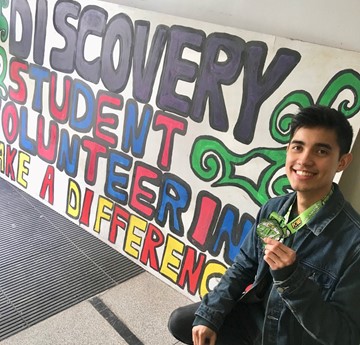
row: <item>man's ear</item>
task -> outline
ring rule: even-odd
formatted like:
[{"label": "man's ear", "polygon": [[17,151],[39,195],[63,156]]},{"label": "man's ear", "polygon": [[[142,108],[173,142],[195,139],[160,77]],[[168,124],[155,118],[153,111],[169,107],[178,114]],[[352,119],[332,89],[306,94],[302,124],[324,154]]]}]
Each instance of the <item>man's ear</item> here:
[{"label": "man's ear", "polygon": [[344,171],[350,164],[353,158],[353,157],[352,153],[347,153],[340,157],[338,166],[337,171],[338,172]]}]

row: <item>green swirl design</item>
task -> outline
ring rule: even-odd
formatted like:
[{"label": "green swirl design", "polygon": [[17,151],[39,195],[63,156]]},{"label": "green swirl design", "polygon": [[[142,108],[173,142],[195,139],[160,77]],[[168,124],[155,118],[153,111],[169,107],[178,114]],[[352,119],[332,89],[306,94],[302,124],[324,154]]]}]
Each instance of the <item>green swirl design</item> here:
[{"label": "green swirl design", "polygon": [[340,111],[346,116],[350,118],[359,112],[360,108],[360,101],[359,97],[360,91],[360,74],[353,70],[343,70],[338,73],[332,78],[319,97],[317,103],[321,105],[329,106],[331,107],[339,96],[343,91],[347,90],[351,91],[354,97],[354,99],[351,103],[350,100],[344,100],[339,104],[338,109]]},{"label": "green swirl design", "polygon": [[[0,59],[1,57],[0,66],[0,99],[6,100],[7,98],[7,88],[4,81],[6,77],[7,73],[8,65],[8,61],[6,52],[4,48],[0,46]],[[2,12],[2,8],[7,8],[9,4],[9,0],[0,0],[0,38],[2,42],[5,42],[8,38],[9,27],[8,24],[7,20],[4,16]]]},{"label": "green swirl design", "polygon": [[[316,104],[326,106],[333,107],[336,100],[340,97],[343,92],[347,90],[351,92],[353,96],[353,100],[346,99],[340,102],[337,109],[342,112],[346,117],[350,118],[356,115],[360,109],[360,74],[353,70],[348,69],[339,72],[330,80],[321,93],[316,103]],[[287,113],[283,115],[281,115],[287,107],[296,105],[298,107],[305,107],[315,104],[312,97],[307,91],[299,90],[290,93],[277,105],[272,114],[270,120],[270,132],[273,139],[282,144],[286,144],[289,140],[290,119],[291,115]]]},{"label": "green swirl design", "polygon": [[[212,187],[229,186],[235,186],[247,192],[251,198],[256,204],[261,205],[270,198],[269,187],[271,180],[278,170],[282,169],[285,161],[286,151],[285,147],[277,148],[257,148],[243,155],[236,154],[230,150],[219,140],[213,137],[203,136],[196,139],[192,148],[190,159],[191,167],[196,176],[205,181],[213,181]],[[260,158],[266,161],[267,165],[260,175],[257,183],[245,176],[235,174],[236,167],[244,166],[253,159]],[[283,194],[286,189],[290,187],[285,174],[275,180],[272,187],[274,192],[278,195]]]},{"label": "green swirl design", "polygon": [[7,56],[5,51],[3,47],[0,47],[0,93],[0,99],[6,100],[7,98],[7,88],[4,81],[6,77],[8,66]]},{"label": "green swirl design", "polygon": [[282,100],[275,109],[272,114],[270,120],[270,132],[273,139],[278,142],[282,144],[288,144],[290,137],[289,133],[292,114],[287,112],[285,115],[281,115],[283,111],[291,105],[295,105],[300,108],[309,106],[313,104],[312,98],[310,94],[304,91],[296,91],[291,93]]},{"label": "green swirl design", "polygon": [[2,10],[3,8],[7,8],[9,4],[9,0],[0,0],[0,38],[2,42],[5,42],[7,40],[8,36],[9,29],[7,20],[3,15]]}]

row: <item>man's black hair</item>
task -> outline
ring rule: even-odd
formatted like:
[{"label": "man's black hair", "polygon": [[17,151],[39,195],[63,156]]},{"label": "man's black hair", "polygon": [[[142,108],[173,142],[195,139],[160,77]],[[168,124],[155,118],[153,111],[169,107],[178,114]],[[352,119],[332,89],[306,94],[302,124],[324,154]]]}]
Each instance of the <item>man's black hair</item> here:
[{"label": "man's black hair", "polygon": [[344,153],[349,153],[353,137],[353,129],[345,115],[341,112],[332,108],[318,105],[314,105],[305,108],[301,108],[297,114],[292,119],[290,130],[290,137],[292,139],[297,129],[304,127],[305,128],[313,128],[318,127],[330,129],[335,131],[337,138],[337,142],[340,149],[340,158]]}]

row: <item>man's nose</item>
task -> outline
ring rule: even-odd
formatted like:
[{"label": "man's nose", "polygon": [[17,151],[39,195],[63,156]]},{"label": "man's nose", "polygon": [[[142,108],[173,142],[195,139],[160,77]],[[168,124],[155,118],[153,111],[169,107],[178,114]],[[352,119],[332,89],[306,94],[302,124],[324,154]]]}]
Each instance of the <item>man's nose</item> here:
[{"label": "man's nose", "polygon": [[298,158],[298,162],[302,165],[307,166],[312,165],[314,161],[313,160],[313,156],[311,151],[309,150],[303,150],[303,151]]}]

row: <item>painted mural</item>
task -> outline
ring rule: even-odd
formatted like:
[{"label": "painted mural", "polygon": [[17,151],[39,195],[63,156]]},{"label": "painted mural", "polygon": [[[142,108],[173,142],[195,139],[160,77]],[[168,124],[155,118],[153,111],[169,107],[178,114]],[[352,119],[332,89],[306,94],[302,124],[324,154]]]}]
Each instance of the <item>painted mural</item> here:
[{"label": "painted mural", "polygon": [[251,227],[259,207],[271,197],[288,192],[290,188],[283,169],[289,132],[290,115],[300,107],[315,104],[330,105],[343,111],[350,120],[357,134],[360,123],[360,55],[356,53],[149,12],[98,1],[44,0],[0,0],[0,177],[9,181],[81,226],[167,283],[195,300],[212,288],[218,279],[232,262]]}]

